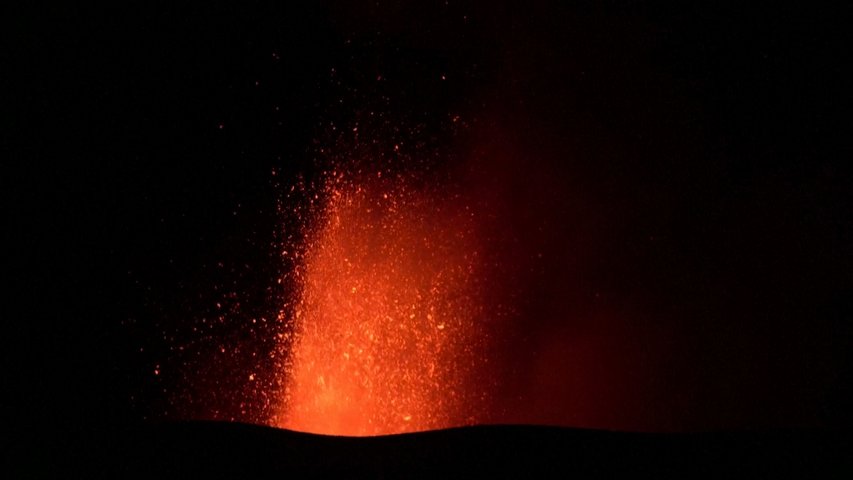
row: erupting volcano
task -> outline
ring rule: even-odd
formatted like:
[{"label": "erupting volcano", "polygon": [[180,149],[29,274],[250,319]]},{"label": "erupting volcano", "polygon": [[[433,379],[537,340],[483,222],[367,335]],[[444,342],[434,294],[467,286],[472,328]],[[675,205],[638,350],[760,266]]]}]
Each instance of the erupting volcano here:
[{"label": "erupting volcano", "polygon": [[478,237],[478,218],[461,194],[435,188],[406,175],[387,169],[350,174],[337,169],[327,174],[312,202],[301,249],[288,253],[294,261],[294,293],[282,345],[288,359],[282,373],[283,393],[271,423],[282,428],[315,433],[359,436],[401,433],[476,423],[487,395],[480,367],[487,361],[486,348],[488,333],[480,278],[484,265]]}]

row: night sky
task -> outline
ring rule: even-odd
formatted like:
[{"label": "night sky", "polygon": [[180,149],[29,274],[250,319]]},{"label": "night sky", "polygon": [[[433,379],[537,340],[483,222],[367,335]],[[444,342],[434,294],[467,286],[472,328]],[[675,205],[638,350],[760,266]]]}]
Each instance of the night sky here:
[{"label": "night sky", "polygon": [[[176,7],[170,4],[104,9],[49,8],[5,15],[2,52],[4,100],[3,189],[5,264],[2,406],[18,437],[30,442],[47,429],[61,432],[61,442],[100,437],[144,420],[221,418],[248,421],[263,413],[239,383],[256,357],[272,349],[270,331],[249,322],[278,309],[279,243],[289,220],[276,208],[290,184],[317,176],[328,148],[341,157],[357,137],[378,149],[402,141],[434,171],[469,171],[468,189],[491,206],[490,254],[503,260],[489,301],[510,303],[514,315],[500,325],[490,376],[497,385],[483,415],[492,421],[651,431],[850,426],[853,265],[849,142],[838,133],[849,84],[840,56],[843,25],[839,13],[777,6],[755,10],[732,6],[660,8],[641,2],[522,2],[514,6],[448,1],[400,5],[390,2],[265,3],[242,9]],[[225,321],[199,332],[201,319],[215,318],[226,310]]]}]

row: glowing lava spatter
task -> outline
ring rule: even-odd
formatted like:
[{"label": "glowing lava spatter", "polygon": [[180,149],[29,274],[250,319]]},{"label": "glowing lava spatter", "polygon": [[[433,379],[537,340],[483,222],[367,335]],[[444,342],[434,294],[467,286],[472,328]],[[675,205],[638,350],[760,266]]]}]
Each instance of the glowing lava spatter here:
[{"label": "glowing lava spatter", "polygon": [[484,358],[482,346],[487,338],[482,323],[483,310],[478,279],[481,264],[475,216],[457,196],[415,186],[408,178],[384,172],[349,176],[339,172],[328,174],[317,198],[317,210],[312,214],[294,274],[297,291],[288,328],[288,358],[283,377],[283,399],[272,421],[276,426],[306,432],[341,435],[382,435],[456,426],[476,422],[472,415],[483,396],[471,378]]}]

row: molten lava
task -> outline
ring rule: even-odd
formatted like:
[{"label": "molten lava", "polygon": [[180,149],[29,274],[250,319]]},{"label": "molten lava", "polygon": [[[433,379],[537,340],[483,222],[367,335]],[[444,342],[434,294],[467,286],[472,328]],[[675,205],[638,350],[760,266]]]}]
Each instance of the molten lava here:
[{"label": "molten lava", "polygon": [[316,199],[316,209],[311,215],[302,251],[296,253],[296,298],[291,309],[286,344],[288,359],[283,376],[283,399],[271,422],[279,427],[315,433],[358,436],[400,433],[462,425],[477,422],[476,413],[486,395],[471,378],[486,359],[484,346],[487,339],[479,275],[483,264],[478,248],[477,218],[459,195],[436,191],[386,171],[350,176],[337,172],[329,175]]}]

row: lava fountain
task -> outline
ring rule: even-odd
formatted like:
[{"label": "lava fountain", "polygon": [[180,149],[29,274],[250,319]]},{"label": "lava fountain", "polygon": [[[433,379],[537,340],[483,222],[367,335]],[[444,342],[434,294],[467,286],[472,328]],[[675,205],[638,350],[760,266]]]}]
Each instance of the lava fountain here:
[{"label": "lava fountain", "polygon": [[481,276],[484,265],[478,237],[478,219],[462,195],[435,188],[412,178],[386,170],[349,175],[337,170],[326,175],[313,202],[301,250],[294,253],[295,298],[289,310],[284,345],[287,358],[283,373],[281,401],[271,422],[278,427],[313,433],[360,436],[392,434],[474,424],[484,409],[488,381],[482,377],[482,365],[486,363],[487,334]]}]

